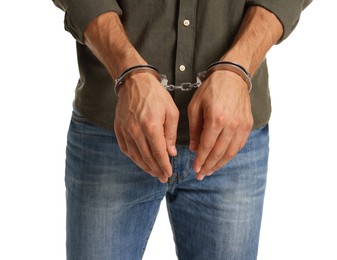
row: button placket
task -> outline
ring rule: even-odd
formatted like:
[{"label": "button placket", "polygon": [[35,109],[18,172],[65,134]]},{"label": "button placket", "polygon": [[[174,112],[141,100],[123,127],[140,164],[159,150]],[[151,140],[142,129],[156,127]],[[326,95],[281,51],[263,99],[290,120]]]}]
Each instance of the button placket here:
[{"label": "button placket", "polygon": [[196,79],[194,74],[193,76],[193,63],[194,51],[195,27],[194,25],[196,17],[197,1],[195,0],[180,0],[179,9],[177,38],[176,61],[176,66],[175,83],[179,84],[183,82],[190,82]]}]

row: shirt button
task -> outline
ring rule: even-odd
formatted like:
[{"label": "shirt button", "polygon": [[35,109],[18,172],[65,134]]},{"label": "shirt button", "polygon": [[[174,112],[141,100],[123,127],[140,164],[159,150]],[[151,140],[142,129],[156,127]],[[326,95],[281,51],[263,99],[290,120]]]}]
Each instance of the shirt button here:
[{"label": "shirt button", "polygon": [[190,25],[190,21],[186,19],[183,21],[184,26],[188,27]]},{"label": "shirt button", "polygon": [[186,70],[186,67],[184,65],[180,65],[179,68],[180,71],[182,72]]}]

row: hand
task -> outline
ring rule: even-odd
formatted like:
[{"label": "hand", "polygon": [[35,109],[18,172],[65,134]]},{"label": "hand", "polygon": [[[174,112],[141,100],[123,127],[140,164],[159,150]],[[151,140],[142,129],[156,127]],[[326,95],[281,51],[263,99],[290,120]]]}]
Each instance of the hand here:
[{"label": "hand", "polygon": [[148,73],[139,73],[131,76],[125,81],[119,92],[119,99],[117,105],[114,126],[117,139],[121,151],[134,161],[137,165],[152,176],[157,178],[164,184],[172,174],[172,168],[169,160],[169,156],[175,156],[177,152],[175,146],[179,113],[170,95],[155,77]]},{"label": "hand", "polygon": [[253,125],[253,117],[251,111],[250,99],[246,83],[239,76],[232,72],[228,71],[216,71],[211,74],[195,93],[189,105],[188,110],[190,130],[190,150],[198,152],[194,164],[194,169],[198,180],[202,180],[205,176],[208,176],[232,159],[245,144]]}]

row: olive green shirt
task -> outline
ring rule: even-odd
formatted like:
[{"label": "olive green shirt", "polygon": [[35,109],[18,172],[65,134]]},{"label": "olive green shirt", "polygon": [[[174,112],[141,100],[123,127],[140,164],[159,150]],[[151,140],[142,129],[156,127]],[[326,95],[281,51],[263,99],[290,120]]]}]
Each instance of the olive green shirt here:
[{"label": "olive green shirt", "polygon": [[[131,42],[146,61],[157,68],[161,73],[167,75],[170,84],[178,84],[186,82],[195,82],[197,73],[203,70],[209,65],[219,59],[230,47],[241,23],[245,10],[248,6],[255,5],[261,6],[275,14],[283,25],[283,35],[280,42],[290,34],[298,22],[302,10],[309,4],[311,0],[184,0],[177,1],[171,0],[125,0],[121,1],[109,0],[53,0],[56,5],[65,11],[65,27],[74,37],[77,41],[77,50],[80,78],[77,85],[74,106],[89,122],[103,128],[113,131],[114,116],[117,99],[113,89],[113,80],[104,66],[93,54],[84,43],[84,38],[83,34],[86,27],[96,16],[108,11],[114,11],[119,14],[125,30]],[[255,129],[267,123],[270,117],[271,107],[268,83],[268,72],[265,60],[256,72],[252,80],[253,88],[250,94]],[[171,94],[180,112],[177,143],[186,145],[189,141],[189,136],[187,108],[194,91],[184,92],[177,90]]]}]

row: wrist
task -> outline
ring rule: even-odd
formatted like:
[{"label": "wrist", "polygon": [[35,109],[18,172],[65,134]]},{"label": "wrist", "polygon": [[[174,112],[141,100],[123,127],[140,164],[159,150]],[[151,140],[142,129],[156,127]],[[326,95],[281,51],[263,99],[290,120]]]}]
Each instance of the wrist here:
[{"label": "wrist", "polygon": [[141,64],[143,65],[138,65],[130,67],[125,70],[115,79],[114,86],[114,90],[117,96],[118,96],[120,88],[124,84],[126,80],[132,77],[137,74],[143,73],[147,73],[151,75],[156,77],[159,82],[161,80],[161,76],[158,71],[154,66],[146,64]]},{"label": "wrist", "polygon": [[250,92],[252,88],[251,76],[249,72],[241,65],[233,62],[227,61],[217,61],[219,62],[215,62],[208,66],[208,68],[204,71],[199,73],[198,76],[199,80],[202,82],[204,81],[212,74],[219,71],[229,71],[236,74],[246,83],[248,92]]},{"label": "wrist", "polygon": [[240,65],[240,67],[244,68],[244,69],[250,76],[254,74],[254,71],[252,63],[250,59],[246,57],[240,57],[240,55],[233,55],[230,50],[228,53],[221,57],[220,62],[229,62],[231,63]]},{"label": "wrist", "polygon": [[130,68],[144,65],[148,65],[148,63],[140,56],[136,50],[131,47],[126,53],[125,50],[116,51],[111,51],[111,55],[114,56],[114,53],[119,53],[115,55],[114,60],[110,59],[108,63],[107,67],[113,79],[115,80]]}]

